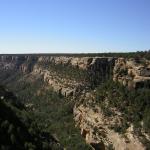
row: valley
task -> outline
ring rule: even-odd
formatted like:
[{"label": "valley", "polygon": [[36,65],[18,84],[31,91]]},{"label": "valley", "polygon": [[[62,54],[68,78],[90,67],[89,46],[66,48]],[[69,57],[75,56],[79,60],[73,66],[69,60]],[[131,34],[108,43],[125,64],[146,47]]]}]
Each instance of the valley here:
[{"label": "valley", "polygon": [[[44,142],[46,146],[42,149],[48,149],[85,150],[91,149],[100,150],[135,150],[145,150],[150,148],[150,101],[150,62],[147,54],[147,57],[137,57],[137,53],[133,54],[102,54],[66,55],[62,54],[56,55],[45,54],[41,55],[0,55],[0,84],[13,93],[24,106],[26,111],[32,116],[38,127],[42,131],[50,134],[55,140],[57,144],[51,144],[54,142]],[[41,149],[33,142],[30,143],[34,143],[32,149]],[[25,147],[24,149],[29,149]]]}]

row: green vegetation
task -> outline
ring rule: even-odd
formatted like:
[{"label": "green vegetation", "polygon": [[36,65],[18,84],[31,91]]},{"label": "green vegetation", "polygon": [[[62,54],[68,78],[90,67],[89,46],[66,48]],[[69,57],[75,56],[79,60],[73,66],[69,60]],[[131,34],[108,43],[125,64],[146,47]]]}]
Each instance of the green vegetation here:
[{"label": "green vegetation", "polygon": [[[73,54],[65,53],[57,53],[55,54],[56,53],[52,54],[48,53],[38,54],[28,54],[28,56],[35,56],[34,62],[35,60],[36,62],[37,56],[61,56],[76,57],[118,57],[133,58],[143,58],[150,59],[150,50],[146,50],[144,51],[131,52],[125,53],[116,53],[118,52],[114,53],[110,52],[111,53],[77,53],[79,54],[75,53],[74,54],[72,53]],[[3,55],[12,56],[19,56],[21,59],[22,60],[24,59],[20,57],[25,56],[27,55],[25,54],[0,54],[0,56],[5,56]]]},{"label": "green vegetation", "polygon": [[45,128],[46,131],[50,131],[52,133],[56,135],[56,136],[59,140],[61,144],[64,147],[68,149],[76,149],[74,150],[83,149],[89,149],[89,148],[85,143],[84,139],[82,138],[78,129],[74,127],[75,125],[75,123],[73,119],[73,110],[74,102],[72,101],[66,100],[68,99],[58,97],[58,95],[50,90],[44,91],[43,90],[42,97],[38,96],[34,96],[36,97],[32,98],[32,101],[34,104],[35,111],[34,112],[35,118],[37,118],[37,120],[40,126]]},{"label": "green vegetation", "polygon": [[99,70],[98,68],[94,70],[94,74],[92,69],[86,70],[81,69],[77,67],[70,65],[50,63],[45,63],[47,64],[40,62],[42,63],[38,63],[38,65],[50,71],[51,72],[56,73],[57,77],[65,79],[75,80],[76,81],[82,83],[87,86],[90,88],[88,89],[93,89],[103,81],[111,75],[112,69],[111,71],[112,66],[109,66],[105,64],[103,65],[102,63],[98,65],[102,65],[98,67],[101,69]]},{"label": "green vegetation", "polygon": [[101,107],[102,108],[105,115],[113,115],[110,108],[114,108],[114,107],[123,114],[123,117],[124,119],[121,127],[116,127],[115,130],[120,132],[124,132],[128,127],[130,123],[133,123],[135,128],[138,129],[136,128],[140,129],[142,126],[141,122],[143,121],[143,127],[148,134],[150,134],[150,110],[149,112],[150,104],[150,100],[149,102],[150,94],[150,89],[149,89],[145,87],[137,89],[131,90],[129,90],[118,83],[114,83],[114,82],[110,80],[99,87],[97,88],[96,93],[96,101]]},{"label": "green vegetation", "polygon": [[86,70],[82,70],[76,67],[74,67],[70,65],[59,64],[51,63],[38,63],[38,64],[46,69],[51,71],[52,72],[56,73],[58,77],[63,78],[69,78],[71,80],[75,80],[81,82],[88,82],[89,80],[88,81],[89,74]]},{"label": "green vegetation", "polygon": [[[53,147],[57,147],[57,149],[61,149],[60,145],[56,142],[55,138],[48,132],[44,131],[43,129],[39,127],[31,113],[27,112],[23,106],[12,93],[7,91],[1,86],[0,87],[0,149],[3,150],[17,150],[15,149],[22,150],[41,150],[41,149],[45,150],[49,150],[55,148]],[[47,147],[43,148],[46,143]]]},{"label": "green vegetation", "polygon": [[[47,89],[47,85],[43,83],[43,81],[40,77],[31,82],[30,79],[25,80],[27,79],[23,77],[23,76],[18,74],[12,79],[11,74],[4,82],[3,80],[3,84],[6,84],[9,89],[10,89],[17,95],[18,99],[26,105],[26,109],[34,121],[38,129],[42,129],[43,132],[52,135],[59,141],[60,145],[68,150],[91,149],[85,142],[85,140],[81,137],[79,129],[75,128],[75,124],[73,118],[73,110],[74,102],[56,94],[52,89],[48,88]],[[34,132],[34,128],[31,128],[30,131],[31,133]],[[44,147],[47,147],[47,142],[44,142]],[[11,138],[14,139],[13,135]],[[57,145],[52,144],[56,147]],[[9,79],[9,82],[5,82],[8,81]]]},{"label": "green vegetation", "polygon": [[[146,50],[144,51],[131,52],[125,53],[110,53],[112,52],[108,53],[83,53],[75,54],[77,53],[73,54],[74,53],[70,54],[66,53],[52,54],[44,53],[46,54],[28,54],[28,56],[35,56],[35,61],[38,55],[39,56],[63,56],[78,57],[118,57],[133,58],[143,58],[150,59],[150,50]],[[21,56],[27,56],[24,54],[0,54],[1,57],[1,55],[5,56],[3,55],[12,56],[19,56],[21,59]]]},{"label": "green vegetation", "polygon": [[111,125],[111,129],[115,130],[117,132],[121,133],[125,133],[127,128],[131,125],[131,122],[134,126],[134,130],[135,134],[139,136],[141,141],[146,147],[147,150],[150,149],[150,143],[142,134],[142,132],[143,128],[145,132],[149,135],[150,135],[150,90],[148,86],[146,85],[141,88],[137,89],[129,90],[118,83],[114,83],[111,79],[101,85],[96,90],[95,97],[96,95],[96,102],[101,108],[106,116],[110,116],[113,117],[115,112],[111,109],[115,107],[118,111],[122,113],[122,118],[121,125],[116,123],[115,125]]}]

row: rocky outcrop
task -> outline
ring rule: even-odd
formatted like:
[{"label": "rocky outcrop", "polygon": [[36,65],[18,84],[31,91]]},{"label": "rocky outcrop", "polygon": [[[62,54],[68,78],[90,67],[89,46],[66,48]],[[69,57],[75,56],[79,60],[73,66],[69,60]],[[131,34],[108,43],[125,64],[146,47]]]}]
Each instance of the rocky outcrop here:
[{"label": "rocky outcrop", "polygon": [[121,122],[122,118],[121,114],[115,110],[115,114],[113,116],[107,117],[109,116],[104,116],[102,111],[101,111],[100,107],[93,103],[94,99],[93,95],[88,94],[88,96],[83,96],[81,99],[84,99],[84,102],[81,100],[82,102],[74,107],[74,117],[76,124],[81,130],[81,135],[85,138],[86,142],[92,146],[95,150],[107,150],[111,149],[120,150],[145,150],[145,148],[141,142],[139,141],[139,137],[136,136],[133,131],[133,127],[132,125],[129,127],[124,135],[116,132],[112,129],[112,126]]},{"label": "rocky outcrop", "polygon": [[121,83],[125,86],[128,86],[130,88],[137,88],[145,86],[150,86],[150,61],[143,59],[132,59],[118,58],[115,63],[115,65],[113,71],[113,80]]},{"label": "rocky outcrop", "polygon": [[36,76],[37,74],[43,76],[43,78],[44,82],[48,84],[50,86],[54,88],[52,89],[61,95],[66,96],[64,97],[74,96],[76,95],[78,91],[82,91],[82,90],[85,85],[74,80],[64,79],[66,78],[60,78],[57,74],[56,72],[52,72],[42,68],[43,67],[41,67],[37,65],[35,65],[32,72],[32,75]]},{"label": "rocky outcrop", "polygon": [[58,56],[60,57],[56,56],[42,56],[38,58],[38,62],[47,63],[52,63],[58,65],[56,64],[69,65],[85,70],[98,70],[102,69],[101,66],[103,66],[103,68],[107,68],[108,70],[108,68],[113,66],[116,58],[110,57],[72,57]]}]

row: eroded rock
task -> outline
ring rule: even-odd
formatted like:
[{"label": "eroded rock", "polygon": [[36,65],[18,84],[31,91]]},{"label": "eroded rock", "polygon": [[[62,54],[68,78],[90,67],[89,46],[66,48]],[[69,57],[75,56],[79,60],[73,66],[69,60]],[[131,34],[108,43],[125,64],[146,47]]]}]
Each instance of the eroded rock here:
[{"label": "eroded rock", "polygon": [[150,86],[150,82],[149,84],[150,78],[150,62],[148,60],[142,59],[142,58],[138,60],[134,59],[132,59],[118,58],[115,63],[115,65],[113,71],[113,80],[119,82],[125,86],[128,86],[130,88],[138,88],[146,86]]}]

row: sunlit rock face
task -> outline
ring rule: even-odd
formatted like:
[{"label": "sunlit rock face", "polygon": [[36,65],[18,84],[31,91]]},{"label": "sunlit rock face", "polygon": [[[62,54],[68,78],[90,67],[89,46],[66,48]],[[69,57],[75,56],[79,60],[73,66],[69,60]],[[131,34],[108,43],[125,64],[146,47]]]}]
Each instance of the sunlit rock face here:
[{"label": "sunlit rock face", "polygon": [[150,61],[143,59],[132,59],[118,58],[115,63],[115,65],[113,71],[113,80],[119,82],[125,86],[127,86],[129,88],[138,88],[146,86],[150,86]]},{"label": "sunlit rock face", "polygon": [[[118,125],[121,124],[122,118],[121,113],[116,110],[114,111],[114,115],[112,116],[104,116],[103,112],[99,106],[94,103],[94,95],[91,93],[89,93],[85,96],[81,97],[81,102],[78,103],[74,108],[74,119],[77,127],[79,127],[82,135],[86,141],[86,142],[92,146],[94,150],[108,150],[112,149],[117,150],[145,150],[144,146],[139,139],[134,133],[133,127],[132,125],[128,128],[124,134],[124,136],[114,131],[111,127],[117,123]],[[84,103],[83,101],[84,98]]]}]

